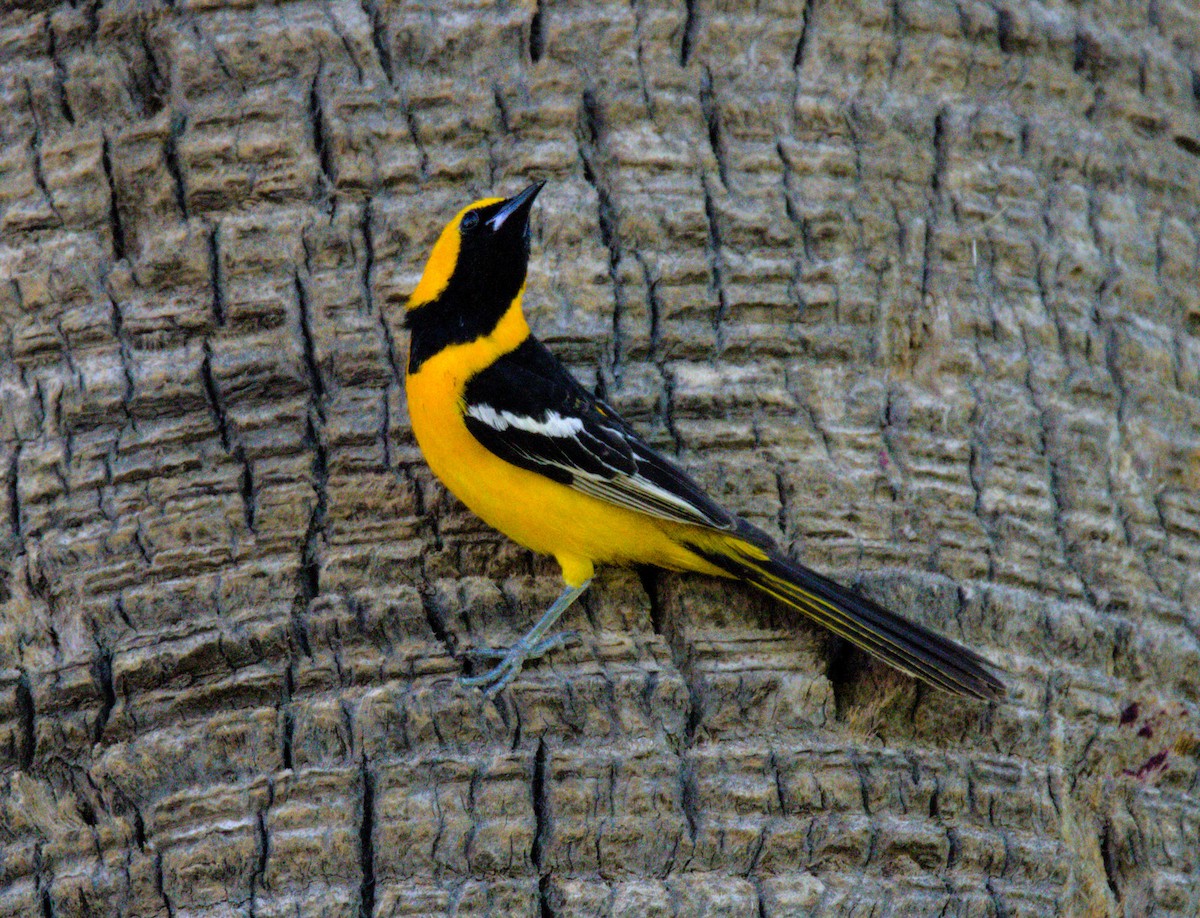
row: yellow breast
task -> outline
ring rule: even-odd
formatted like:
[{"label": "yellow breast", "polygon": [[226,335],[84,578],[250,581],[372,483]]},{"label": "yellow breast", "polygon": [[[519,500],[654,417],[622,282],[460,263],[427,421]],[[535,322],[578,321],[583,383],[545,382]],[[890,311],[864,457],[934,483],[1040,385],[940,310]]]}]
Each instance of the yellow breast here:
[{"label": "yellow breast", "polygon": [[529,333],[517,302],[506,314],[493,333],[468,344],[452,346],[426,360],[405,382],[413,432],[429,466],[446,487],[479,517],[520,544],[558,559],[568,583],[575,585],[591,577],[593,562],[646,563],[677,569],[717,572],[671,537],[684,527],[605,503],[538,474],[510,464],[489,451],[468,430],[463,420],[462,399],[467,381],[501,355],[514,349]]}]

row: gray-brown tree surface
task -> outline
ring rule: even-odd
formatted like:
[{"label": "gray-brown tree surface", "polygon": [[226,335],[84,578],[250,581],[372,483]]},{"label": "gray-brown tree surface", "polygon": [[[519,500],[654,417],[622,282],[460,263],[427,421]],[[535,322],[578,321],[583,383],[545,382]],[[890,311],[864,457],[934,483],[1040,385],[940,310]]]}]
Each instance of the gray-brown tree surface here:
[{"label": "gray-brown tree surface", "polygon": [[[0,908],[3,916],[785,915],[1197,915],[1200,907],[1200,12],[1187,0],[796,2],[617,0],[240,2],[5,2],[0,24]],[[800,557],[983,652],[1005,670],[1011,699],[989,706],[952,699],[877,665],[745,589],[700,578],[607,571],[565,622],[581,642],[531,667],[495,704],[456,684],[464,649],[512,641],[559,590],[557,570],[482,526],[432,480],[407,430],[401,307],[443,222],[472,198],[543,177],[527,303],[534,329],[585,379],[728,504],[791,545]]]}]

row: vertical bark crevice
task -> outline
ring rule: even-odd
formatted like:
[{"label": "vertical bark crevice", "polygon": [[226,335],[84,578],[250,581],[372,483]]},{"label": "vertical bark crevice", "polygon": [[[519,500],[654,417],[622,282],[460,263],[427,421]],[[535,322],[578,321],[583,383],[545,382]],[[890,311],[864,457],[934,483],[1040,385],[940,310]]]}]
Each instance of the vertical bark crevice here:
[{"label": "vertical bark crevice", "polygon": [[713,327],[717,334],[717,349],[720,353],[724,340],[723,325],[728,308],[728,303],[724,277],[724,259],[721,229],[715,203],[707,179],[703,179],[704,206],[708,235],[708,255],[712,288],[717,298],[717,308],[713,317]]},{"label": "vertical bark crevice", "polygon": [[316,153],[326,193],[332,192],[336,185],[336,173],[328,136],[328,126],[320,88],[323,65],[319,63],[310,86],[308,98],[308,109],[314,149]]},{"label": "vertical bark crevice", "polygon": [[720,180],[723,188],[730,189],[730,181],[727,163],[728,155],[719,111],[716,100],[712,72],[706,65],[702,71],[699,93],[701,109],[705,121],[709,146],[715,159]]},{"label": "vertical bark crevice", "polygon": [[165,166],[171,178],[176,205],[185,222],[189,219],[189,213],[186,183],[179,155],[178,145],[187,125],[187,117],[182,114],[174,114],[171,119],[163,150]]},{"label": "vertical bark crevice", "polygon": [[699,24],[699,16],[696,7],[698,0],[685,0],[685,6],[686,14],[682,32],[679,61],[681,67],[687,67],[691,58]]},{"label": "vertical bark crevice", "polygon": [[206,339],[203,348],[203,356],[200,368],[202,384],[211,415],[224,452],[229,452],[231,442],[229,424],[222,402],[219,390],[213,374],[211,349]]},{"label": "vertical bark crevice", "polygon": [[1120,888],[1118,867],[1112,841],[1112,826],[1110,820],[1105,820],[1101,828],[1098,842],[1107,885],[1117,903],[1121,903],[1123,896]]},{"label": "vertical bark crevice", "polygon": [[14,541],[19,548],[23,542],[23,528],[20,489],[20,466],[22,446],[19,442],[14,446],[9,459],[8,473],[6,477],[6,486],[8,502],[8,509],[9,527]]},{"label": "vertical bark crevice", "polygon": [[548,773],[549,753],[545,738],[540,737],[533,759],[530,791],[535,823],[534,834],[530,852],[530,859],[538,876],[538,892],[539,914],[545,918],[554,918],[556,912],[554,905],[551,873],[546,863],[547,852],[552,840],[553,825]]},{"label": "vertical bark crevice", "polygon": [[359,831],[358,842],[360,875],[361,879],[359,890],[359,918],[373,918],[375,913],[376,893],[375,810],[375,778],[370,769],[369,761],[364,756],[360,769],[361,794],[359,804]]},{"label": "vertical bark crevice", "polygon": [[99,646],[93,667],[93,672],[101,702],[93,727],[92,734],[93,743],[101,742],[106,727],[117,700],[113,679],[112,663],[113,659],[112,650]]},{"label": "vertical bark crevice", "polygon": [[17,764],[22,771],[29,772],[32,768],[36,753],[37,742],[36,727],[36,713],[30,677],[27,672],[21,670],[15,688],[15,708],[18,730]]},{"label": "vertical bark crevice", "polygon": [[595,192],[597,200],[597,218],[601,240],[608,252],[608,273],[614,296],[612,327],[611,365],[614,375],[619,375],[624,355],[623,317],[625,310],[625,295],[621,272],[622,256],[618,212],[613,200],[613,183],[607,167],[604,116],[598,96],[594,90],[588,88],[582,95],[579,152],[585,179]]},{"label": "vertical bark crevice", "polygon": [[545,12],[543,5],[543,0],[536,0],[533,14],[530,21],[529,32],[529,50],[531,63],[538,63],[544,54],[546,33]]},{"label": "vertical bark crevice", "polygon": [[53,62],[55,74],[55,86],[60,112],[68,125],[75,125],[75,115],[69,100],[67,85],[69,77],[69,72],[59,52],[57,35],[52,16],[46,16],[45,23],[47,42],[47,53]]},{"label": "vertical bark crevice", "polygon": [[395,81],[394,66],[387,30],[377,0],[361,0],[361,6],[371,26],[371,41],[382,71],[388,83],[392,85]]},{"label": "vertical bark crevice", "polygon": [[810,18],[815,0],[806,0],[800,13],[800,32],[793,55],[792,65],[793,69],[798,71],[803,68],[809,50],[810,34]]},{"label": "vertical bark crevice", "polygon": [[108,220],[114,261],[122,261],[126,256],[126,237],[124,221],[121,214],[119,198],[113,170],[111,151],[111,143],[106,133],[103,138],[101,159],[103,173],[107,183],[109,198]]},{"label": "vertical bark crevice", "polygon": [[930,211],[925,226],[922,262],[920,307],[924,308],[928,304],[933,282],[936,239],[942,204],[942,189],[947,162],[947,148],[946,129],[947,111],[944,107],[935,116],[933,126],[933,148],[934,158],[930,178]]},{"label": "vertical bark crevice", "polygon": [[227,311],[221,265],[219,241],[220,223],[213,223],[207,235],[207,242],[208,264],[211,300],[211,310],[215,324],[219,327],[225,325],[227,320]]},{"label": "vertical bark crevice", "polygon": [[241,468],[239,476],[239,492],[242,504],[244,521],[247,529],[253,534],[256,530],[256,497],[253,462],[248,458],[244,446],[239,444],[235,452],[235,457]]}]

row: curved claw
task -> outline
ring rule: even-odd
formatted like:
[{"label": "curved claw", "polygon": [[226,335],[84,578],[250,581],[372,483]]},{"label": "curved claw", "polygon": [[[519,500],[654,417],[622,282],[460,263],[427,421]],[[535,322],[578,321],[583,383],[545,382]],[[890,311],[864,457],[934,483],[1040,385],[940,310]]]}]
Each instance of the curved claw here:
[{"label": "curved claw", "polygon": [[575,599],[587,588],[590,580],[576,587],[567,587],[532,629],[523,637],[506,650],[498,649],[485,649],[472,652],[477,656],[500,659],[499,663],[487,672],[476,676],[460,677],[460,683],[467,686],[484,688],[488,698],[494,697],[516,677],[527,659],[536,658],[578,637],[577,632],[566,632],[548,637],[543,637]]},{"label": "curved claw", "polygon": [[475,656],[501,660],[498,664],[490,670],[477,676],[460,677],[459,682],[465,686],[485,688],[485,693],[489,698],[493,697],[506,687],[519,673],[527,660],[535,659],[550,651],[578,638],[578,633],[572,631],[554,635],[530,645],[523,639],[515,643],[509,648],[487,648],[470,652]]},{"label": "curved claw", "polygon": [[516,676],[522,667],[524,658],[520,657],[514,661],[507,658],[491,670],[478,676],[468,677],[460,677],[459,682],[465,686],[483,688],[486,697],[492,698],[505,688]]}]

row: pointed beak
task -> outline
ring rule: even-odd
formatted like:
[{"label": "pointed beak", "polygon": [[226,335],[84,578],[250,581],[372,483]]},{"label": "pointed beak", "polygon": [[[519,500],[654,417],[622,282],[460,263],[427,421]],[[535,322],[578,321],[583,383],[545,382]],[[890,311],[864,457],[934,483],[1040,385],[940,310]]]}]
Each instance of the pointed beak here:
[{"label": "pointed beak", "polygon": [[544,180],[532,184],[517,195],[507,200],[504,205],[487,223],[494,232],[498,232],[504,224],[512,218],[517,218],[516,223],[527,224],[529,214],[534,200],[544,185]]}]

